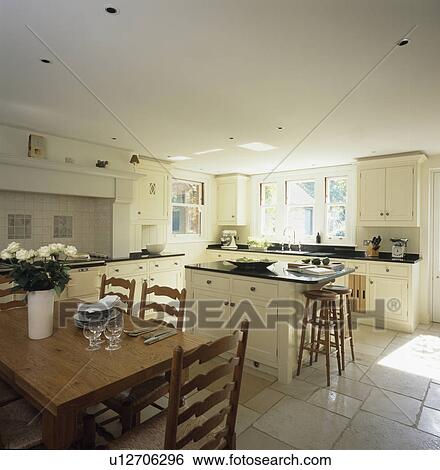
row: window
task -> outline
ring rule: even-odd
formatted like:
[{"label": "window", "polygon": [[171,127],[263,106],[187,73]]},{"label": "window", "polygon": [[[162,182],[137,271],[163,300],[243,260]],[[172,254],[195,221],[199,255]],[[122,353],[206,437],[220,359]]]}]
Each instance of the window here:
[{"label": "window", "polygon": [[202,182],[197,182],[178,179],[173,179],[172,184],[172,231],[173,235],[193,235],[200,236],[202,232],[201,223],[202,225],[202,216],[204,201],[204,186]]},{"label": "window", "polygon": [[345,238],[347,235],[347,177],[327,177],[325,180],[326,208],[326,229],[328,238]]},{"label": "window", "polygon": [[286,191],[287,221],[286,226],[291,227],[295,230],[296,240],[300,241],[309,239],[313,237],[314,231],[315,194],[315,181],[286,181]]},{"label": "window", "polygon": [[260,183],[260,195],[261,217],[261,231],[262,235],[266,236],[270,236],[276,234],[277,208],[277,183]]}]

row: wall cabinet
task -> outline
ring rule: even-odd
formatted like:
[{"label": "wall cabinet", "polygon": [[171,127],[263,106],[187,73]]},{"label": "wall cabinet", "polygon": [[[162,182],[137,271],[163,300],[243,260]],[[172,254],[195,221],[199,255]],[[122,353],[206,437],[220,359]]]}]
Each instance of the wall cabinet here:
[{"label": "wall cabinet", "polygon": [[217,190],[217,225],[246,225],[248,222],[248,193],[249,177],[242,175],[234,175],[232,176],[222,176],[216,178]]},{"label": "wall cabinet", "polygon": [[148,225],[160,222],[168,222],[170,201],[170,185],[169,176],[166,172],[157,170],[150,170],[147,174],[134,183],[134,201],[132,209],[132,218],[134,223]]},{"label": "wall cabinet", "polygon": [[420,214],[419,208],[420,202],[420,164],[427,158],[423,155],[414,155],[410,156],[361,160],[358,164],[358,224],[362,226],[419,226]]}]

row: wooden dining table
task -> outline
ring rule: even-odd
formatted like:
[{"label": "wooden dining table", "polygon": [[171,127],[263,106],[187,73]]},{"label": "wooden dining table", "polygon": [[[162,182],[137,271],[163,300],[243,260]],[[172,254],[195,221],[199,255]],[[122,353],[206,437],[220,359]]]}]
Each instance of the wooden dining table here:
[{"label": "wooden dining table", "polygon": [[104,344],[98,351],[86,351],[88,343],[81,330],[74,325],[73,318],[78,301],[74,302],[58,302],[55,307],[54,320],[54,334],[48,338],[40,340],[30,340],[27,335],[27,308],[17,308],[0,312],[0,376],[24,396],[41,413],[43,438],[44,445],[49,449],[65,449],[70,447],[77,437],[78,424],[81,414],[87,407],[95,405],[172,368],[171,363],[174,348],[180,345],[186,352],[208,342],[208,340],[185,332],[179,332],[175,335],[150,345],[145,345],[142,337],[131,337],[123,335],[120,350],[107,351]]}]

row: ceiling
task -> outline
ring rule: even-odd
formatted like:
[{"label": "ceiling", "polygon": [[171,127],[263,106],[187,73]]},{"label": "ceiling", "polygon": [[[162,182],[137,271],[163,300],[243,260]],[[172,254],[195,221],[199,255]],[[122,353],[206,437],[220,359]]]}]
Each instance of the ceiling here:
[{"label": "ceiling", "polygon": [[[109,0],[105,2],[92,0],[0,0],[0,123],[37,129],[42,132],[110,145],[166,159],[168,155],[185,155],[193,159],[178,163],[179,167],[212,173],[244,172],[249,174],[350,162],[356,157],[421,150],[429,155],[440,154],[440,97],[438,81],[440,74],[440,2],[436,0],[233,0]],[[281,164],[282,160],[303,138],[394,45],[416,24],[411,43],[405,47],[397,47],[339,107]],[[237,147],[248,142],[261,142],[276,146],[273,150],[259,152]],[[103,9],[110,4],[119,8],[121,14],[108,16]],[[197,156],[193,153],[218,148],[224,150]],[[39,62],[42,56],[53,61],[48,66]],[[30,30],[40,37],[41,43]]]}]

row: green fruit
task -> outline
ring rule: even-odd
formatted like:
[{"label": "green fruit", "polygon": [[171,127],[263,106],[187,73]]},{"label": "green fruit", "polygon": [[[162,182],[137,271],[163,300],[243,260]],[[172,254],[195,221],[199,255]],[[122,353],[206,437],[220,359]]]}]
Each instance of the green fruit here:
[{"label": "green fruit", "polygon": [[319,266],[321,264],[321,260],[319,258],[315,258],[311,261],[313,265]]},{"label": "green fruit", "polygon": [[330,263],[330,259],[328,258],[324,258],[322,261],[323,264],[325,265],[329,265]]},{"label": "green fruit", "polygon": [[302,262],[306,264],[310,263],[311,259],[309,258],[307,259],[303,259]]}]

